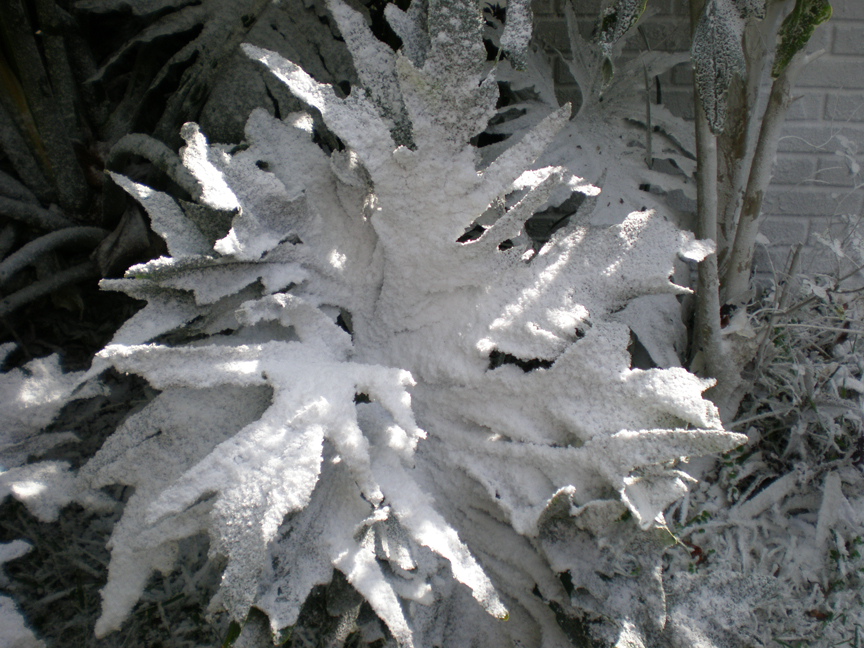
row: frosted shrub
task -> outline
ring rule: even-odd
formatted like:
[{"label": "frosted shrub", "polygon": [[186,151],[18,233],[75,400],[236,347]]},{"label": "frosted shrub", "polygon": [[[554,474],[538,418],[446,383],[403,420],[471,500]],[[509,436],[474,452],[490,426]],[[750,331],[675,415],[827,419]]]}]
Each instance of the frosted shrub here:
[{"label": "frosted shrub", "polygon": [[[245,45],[246,54],[259,61],[320,117],[342,146],[330,152],[315,143],[311,116],[295,113],[279,120],[257,109],[246,124],[246,144],[232,148],[209,144],[195,124],[185,124],[182,162],[200,185],[196,204],[186,203],[115,174],[114,180],[143,205],[170,252],[102,285],[147,301],[147,306],[124,325],[79,381],[91,380],[108,367],[142,376],[162,393],[121,425],[57,500],[98,504],[98,488],[122,482],[136,488],[110,541],[112,557],[97,636],[119,629],[153,572],[173,569],[179,540],[206,532],[212,555],[226,559],[220,592],[211,604],[242,624],[253,606],[266,614],[275,637],[293,626],[310,591],[340,571],[383,623],[378,631],[400,646],[567,646],[592,636],[622,646],[654,641],[666,623],[660,554],[672,539],[661,512],[685,493],[692,478],[675,468],[682,456],[727,451],[746,438],[723,430],[715,408],[700,395],[711,383],[680,368],[631,369],[630,332],[618,315],[637,297],[688,293],[670,280],[676,254],[697,261],[712,249],[652,212],[633,212],[619,225],[599,229],[583,224],[600,190],[562,167],[532,165],[569,120],[569,105],[555,110],[485,163],[470,142],[498,112],[496,74],[512,74],[507,61],[487,63],[477,2],[414,1],[406,13],[388,4],[386,16],[404,44],[396,54],[373,37],[362,17],[339,0],[329,5],[363,82],[344,99],[275,53]],[[582,208],[540,245],[526,235],[525,220],[582,194]],[[512,18],[500,40],[511,61],[526,61],[530,21]],[[526,2],[510,1],[509,16],[529,16]],[[16,488],[19,466],[0,476],[13,494]],[[69,483],[60,465],[56,489]]]}]

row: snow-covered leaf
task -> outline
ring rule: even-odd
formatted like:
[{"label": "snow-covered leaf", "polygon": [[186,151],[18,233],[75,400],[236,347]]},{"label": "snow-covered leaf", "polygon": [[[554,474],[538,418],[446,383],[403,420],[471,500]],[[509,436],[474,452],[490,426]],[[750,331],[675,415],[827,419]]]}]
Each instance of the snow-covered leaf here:
[{"label": "snow-covered leaf", "polygon": [[707,0],[703,13],[696,26],[691,53],[696,72],[696,89],[712,132],[716,135],[722,132],[726,119],[727,91],[734,75],[744,76],[745,70],[745,61],[742,41],[745,22],[734,0]]},{"label": "snow-covered leaf", "polygon": [[645,10],[648,0],[618,0],[614,4],[610,4],[602,10],[599,21],[598,38],[603,55],[601,66],[603,73],[603,87],[608,86],[612,79],[613,71],[613,49],[618,42],[638,21]]}]

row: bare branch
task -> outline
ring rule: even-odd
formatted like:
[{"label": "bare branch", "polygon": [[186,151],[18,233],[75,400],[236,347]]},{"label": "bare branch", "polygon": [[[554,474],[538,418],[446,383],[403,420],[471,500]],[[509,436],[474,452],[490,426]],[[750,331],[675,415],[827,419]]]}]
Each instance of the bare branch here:
[{"label": "bare branch", "polygon": [[[738,404],[732,399],[741,382],[739,370],[730,356],[723,347],[720,312],[718,263],[716,252],[709,255],[699,264],[696,294],[696,307],[691,369],[701,364],[701,374],[716,379],[718,383],[705,394],[720,408],[722,420],[728,420],[735,415]],[[698,238],[717,241],[718,182],[717,177],[717,141],[697,91],[694,98],[696,116],[697,174],[697,221],[696,234]],[[691,6],[693,25],[701,13],[696,6]]]}]

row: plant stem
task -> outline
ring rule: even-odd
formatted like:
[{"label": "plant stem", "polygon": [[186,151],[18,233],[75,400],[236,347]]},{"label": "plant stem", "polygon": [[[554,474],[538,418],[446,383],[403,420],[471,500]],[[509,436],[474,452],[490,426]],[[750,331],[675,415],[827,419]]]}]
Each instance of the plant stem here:
[{"label": "plant stem", "polygon": [[764,196],[769,184],[783,124],[791,101],[791,88],[801,69],[825,51],[821,50],[807,57],[799,53],[773,83],[755,151],[745,194],[726,273],[723,282],[725,303],[738,303],[746,301],[750,285],[750,277],[757,236],[764,217],[761,209]]},{"label": "plant stem", "polygon": [[[728,253],[735,236],[735,232],[753,157],[753,150],[759,123],[755,112],[768,51],[766,44],[776,31],[775,25],[779,11],[779,2],[769,8],[770,15],[761,21],[751,21],[745,28],[742,45],[745,51],[746,75],[744,79],[734,78],[728,94],[727,123],[723,133],[718,139],[719,158],[718,229],[718,257],[719,271],[722,277],[728,264]],[[770,24],[772,28],[766,28],[766,23]]]},{"label": "plant stem", "polygon": [[[721,330],[717,252],[708,255],[699,265],[696,293],[696,307],[693,337],[693,359],[701,358],[702,374],[716,379],[718,383],[705,394],[720,408],[722,420],[727,420],[736,414],[737,404],[732,402],[732,397],[740,382],[739,370],[723,347]],[[698,238],[717,241],[717,209],[718,205],[717,146],[716,138],[711,132],[706,115],[697,92],[694,92],[697,159],[697,217],[696,234]],[[694,1],[691,5],[691,19],[694,26],[698,22],[702,2]]]},{"label": "plant stem", "polygon": [[[50,166],[47,171],[52,175],[61,205],[68,210],[82,209],[87,203],[89,191],[81,168],[74,153],[66,121],[61,113],[63,100],[58,96],[64,88],[52,86],[52,80],[60,84],[60,78],[50,79],[43,62],[26,9],[21,0],[7,0],[3,3],[5,36],[12,52],[13,60],[26,100],[27,106],[35,121],[39,137],[44,144]],[[65,59],[65,52],[60,52],[54,47],[50,47],[49,52],[52,61],[57,56]],[[64,61],[67,68],[69,61]]]},{"label": "plant stem", "polygon": [[9,175],[0,171],[0,195],[6,197],[24,202],[38,205],[39,201],[34,193],[16,179]]}]

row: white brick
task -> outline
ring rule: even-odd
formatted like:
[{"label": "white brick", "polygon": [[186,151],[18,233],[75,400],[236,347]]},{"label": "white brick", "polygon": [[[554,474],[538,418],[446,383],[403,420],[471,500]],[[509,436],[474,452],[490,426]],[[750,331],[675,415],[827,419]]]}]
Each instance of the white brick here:
[{"label": "white brick", "polygon": [[687,119],[693,119],[695,111],[693,96],[692,91],[676,89],[675,90],[667,89],[663,89],[663,103],[669,110],[678,116]]},{"label": "white brick", "polygon": [[831,216],[839,208],[842,199],[844,208],[853,209],[861,203],[861,196],[847,196],[839,191],[831,191],[822,187],[808,186],[799,187],[769,187],[763,203],[763,213],[772,215],[793,216]]},{"label": "white brick", "polygon": [[815,177],[817,164],[815,159],[811,156],[791,155],[780,155],[774,165],[772,181],[772,185],[797,185],[807,180],[811,180]]},{"label": "white brick", "polygon": [[677,9],[675,0],[651,0],[648,7],[652,10],[655,11],[657,16],[664,16],[671,15],[677,17]]},{"label": "white brick", "polygon": [[[572,0],[572,2],[574,9],[577,14],[586,14],[594,16],[598,16],[601,8],[602,0]],[[558,0],[559,7],[569,0]]]},{"label": "white brick", "polygon": [[534,30],[534,37],[542,41],[544,45],[553,47],[561,51],[570,51],[570,44],[566,21],[559,19],[542,18],[535,21]]},{"label": "white brick", "polygon": [[831,20],[816,27],[807,44],[806,52],[814,52],[823,48],[826,52],[831,52],[833,39],[833,32]]},{"label": "white brick", "polygon": [[[655,18],[647,22],[642,28],[651,50],[656,51],[687,51],[690,47],[689,25],[676,17],[659,20]],[[628,42],[628,48],[641,52],[644,48],[644,40],[639,36],[634,35]]]},{"label": "white brick", "polygon": [[823,114],[825,102],[825,92],[808,92],[803,94],[796,94],[797,98],[793,101],[788,110],[787,117],[787,121],[799,121],[806,120],[815,121],[820,119]]},{"label": "white brick", "polygon": [[[824,116],[826,120],[843,122],[852,121],[860,122],[864,120],[864,93],[841,94],[839,93],[828,93],[827,98]],[[864,74],[864,68],[861,73]]]},{"label": "white brick", "polygon": [[555,0],[533,0],[532,5],[532,10],[535,16],[548,15],[554,15],[556,12],[556,4]]},{"label": "white brick", "polygon": [[763,235],[766,236],[772,246],[790,246],[807,241],[810,228],[810,223],[809,219],[796,217],[791,218],[773,217],[767,217],[760,230]]},{"label": "white brick", "polygon": [[677,86],[685,87],[692,87],[693,83],[694,73],[693,66],[689,62],[677,65],[672,70],[672,83]]},{"label": "white brick", "polygon": [[848,88],[864,88],[864,74],[862,74],[862,61],[858,58],[827,55],[815,61],[801,72],[796,84],[797,87]]},{"label": "white brick", "polygon": [[864,25],[853,23],[841,23],[834,26],[833,54],[864,55]]},{"label": "white brick", "polygon": [[[772,246],[766,249],[764,246],[757,246],[754,256],[753,268],[759,274],[770,276],[784,272],[789,263],[790,248],[781,246]],[[801,253],[806,255],[806,247]]]},{"label": "white brick", "polygon": [[864,4],[859,0],[831,0],[831,5],[833,11],[831,21],[836,23],[845,19],[860,20],[864,20]]},{"label": "white brick", "polygon": [[836,275],[842,272],[840,268],[842,261],[838,259],[834,252],[824,245],[819,244],[811,246],[806,246],[802,249],[801,262],[801,273],[808,273],[832,275]]},{"label": "white brick", "polygon": [[[819,158],[818,169],[816,173],[816,179],[820,184],[842,188],[850,188],[856,186],[864,180],[860,174],[853,175],[845,158],[837,155],[828,155]],[[838,148],[835,141],[829,151]],[[859,155],[858,164],[864,164],[864,160],[861,160]]]},{"label": "white brick", "polygon": [[817,154],[821,152],[833,152],[837,147],[836,140],[832,142],[832,138],[836,135],[843,135],[852,141],[860,143],[860,149],[864,151],[864,124],[821,124],[799,123],[793,122],[784,126],[784,134],[780,141],[778,151],[783,152],[796,152]]},{"label": "white brick", "polygon": [[826,237],[830,239],[843,239],[847,231],[847,224],[844,220],[837,217],[831,218],[820,218],[811,220],[808,244],[817,247],[823,245],[817,240],[821,237]]}]

